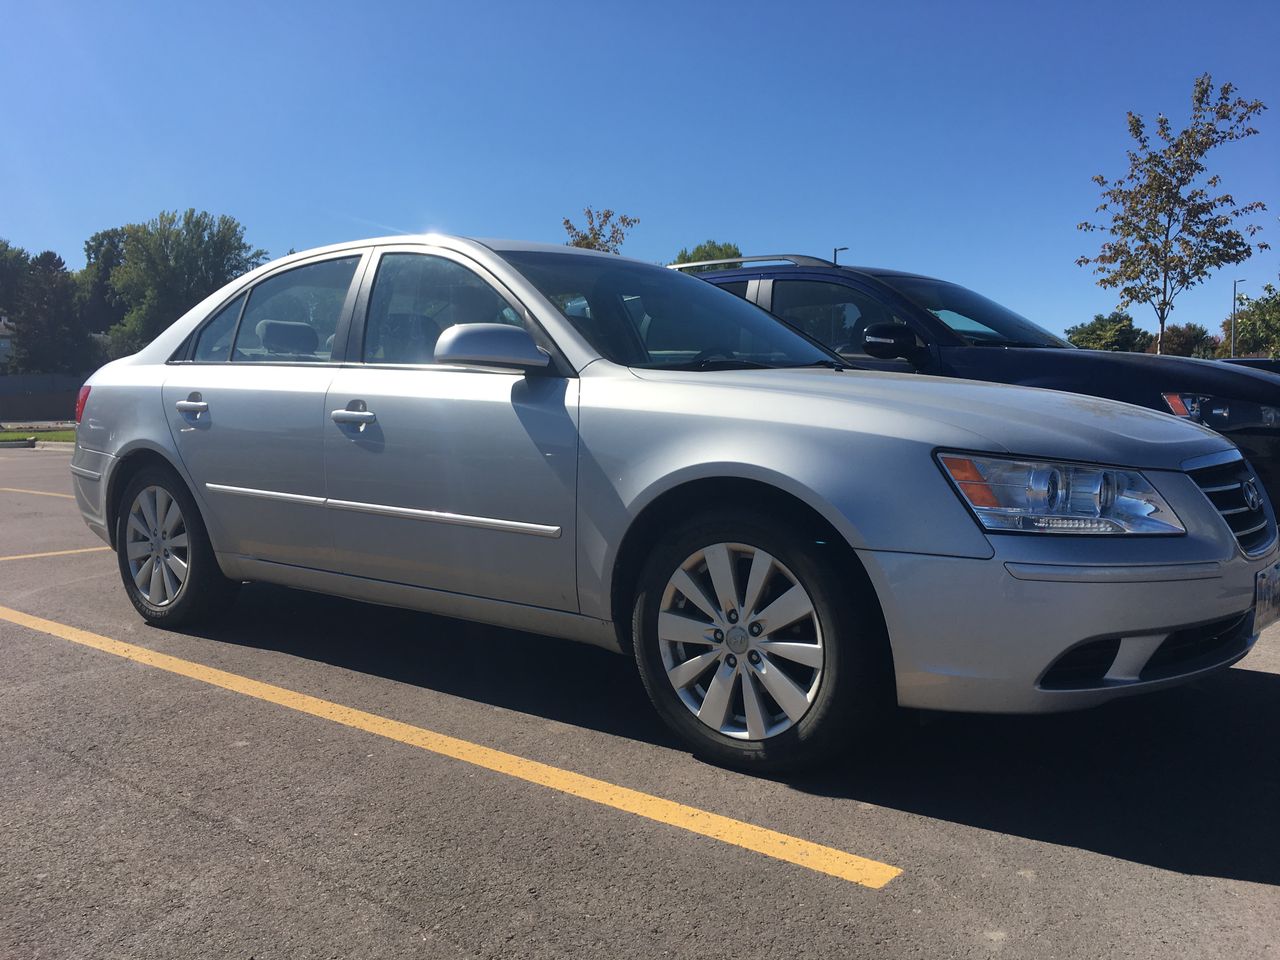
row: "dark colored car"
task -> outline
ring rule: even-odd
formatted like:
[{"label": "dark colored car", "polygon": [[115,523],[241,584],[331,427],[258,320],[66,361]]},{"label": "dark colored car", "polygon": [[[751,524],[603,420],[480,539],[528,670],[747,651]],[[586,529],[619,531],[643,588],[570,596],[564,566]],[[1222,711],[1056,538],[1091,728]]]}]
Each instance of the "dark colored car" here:
[{"label": "dark colored car", "polygon": [[1251,462],[1265,485],[1273,503],[1280,504],[1280,375],[1243,365],[1188,358],[1079,349],[1009,309],[955,283],[895,270],[837,265],[813,256],[783,255],[677,265],[760,306],[838,351],[852,367],[917,373],[1049,388],[1123,401],[1200,422],[1230,438]]},{"label": "dark colored car", "polygon": [[1280,359],[1251,357],[1249,358],[1236,358],[1226,359],[1221,362],[1238,365],[1261,370],[1277,374],[1280,374]]}]

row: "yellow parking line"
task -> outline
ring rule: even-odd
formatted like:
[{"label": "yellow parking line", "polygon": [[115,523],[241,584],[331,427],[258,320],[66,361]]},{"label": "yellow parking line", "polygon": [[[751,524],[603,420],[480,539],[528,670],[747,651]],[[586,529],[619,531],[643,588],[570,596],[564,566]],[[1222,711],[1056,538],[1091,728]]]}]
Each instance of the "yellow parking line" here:
[{"label": "yellow parking line", "polygon": [[63,556],[108,551],[112,548],[105,546],[83,548],[5,556],[0,556],[0,562]]},{"label": "yellow parking line", "polygon": [[327,720],[668,825],[874,889],[879,889],[901,873],[900,868],[556,767],[193,662],[0,606],[0,618],[24,627],[221,688]]},{"label": "yellow parking line", "polygon": [[69,499],[75,499],[74,495],[69,494],[10,487],[0,487],[0,492],[14,493],[53,497]]}]

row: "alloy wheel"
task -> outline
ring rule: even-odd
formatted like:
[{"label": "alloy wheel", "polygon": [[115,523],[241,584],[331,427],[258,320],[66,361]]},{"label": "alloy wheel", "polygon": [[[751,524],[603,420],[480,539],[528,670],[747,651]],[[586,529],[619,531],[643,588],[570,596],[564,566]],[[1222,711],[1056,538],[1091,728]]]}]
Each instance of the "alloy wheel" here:
[{"label": "alloy wheel", "polygon": [[190,559],[188,531],[178,502],[162,487],[153,485],[142,488],[132,503],[128,517],[125,549],[129,572],[138,591],[147,602],[155,607],[169,606],[178,598],[186,582]]},{"label": "alloy wheel", "polygon": [[800,721],[812,705],[822,678],[825,655],[821,625],[809,593],[785,565],[761,549],[738,543],[716,543],[690,555],[671,576],[662,596],[657,627],[661,656],[669,680],[682,702],[702,723],[726,737],[759,741],[781,733]]}]

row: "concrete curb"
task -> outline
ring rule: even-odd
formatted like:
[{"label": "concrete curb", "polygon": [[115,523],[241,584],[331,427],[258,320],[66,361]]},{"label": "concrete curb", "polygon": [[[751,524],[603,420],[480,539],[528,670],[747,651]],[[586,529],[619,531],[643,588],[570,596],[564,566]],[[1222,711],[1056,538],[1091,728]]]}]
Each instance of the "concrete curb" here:
[{"label": "concrete curb", "polygon": [[0,441],[0,449],[25,448],[35,447],[37,442],[34,437],[25,439]]}]

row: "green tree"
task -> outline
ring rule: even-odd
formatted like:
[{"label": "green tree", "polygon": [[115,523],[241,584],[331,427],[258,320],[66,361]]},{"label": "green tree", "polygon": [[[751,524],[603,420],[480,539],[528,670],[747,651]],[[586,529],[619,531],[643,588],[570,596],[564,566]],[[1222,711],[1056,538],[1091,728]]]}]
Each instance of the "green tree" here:
[{"label": "green tree", "polygon": [[84,244],[86,265],[77,276],[79,309],[86,328],[92,333],[104,333],[124,320],[128,307],[110,283],[116,269],[123,263],[126,228],[118,227],[96,232]]},{"label": "green tree", "polygon": [[1145,352],[1154,341],[1153,335],[1135,325],[1131,315],[1123,311],[1113,311],[1110,315],[1096,314],[1092,321],[1071,327],[1065,331],[1067,339],[1076,346],[1086,349],[1127,352]]},{"label": "green tree", "polygon": [[[1162,352],[1167,355],[1188,357],[1213,358],[1217,351],[1219,344],[1218,338],[1210,334],[1207,328],[1199,324],[1190,322],[1185,324],[1170,324],[1166,327]],[[1153,345],[1146,352],[1156,352]]]},{"label": "green tree", "polygon": [[[742,256],[740,248],[735,243],[719,242],[710,239],[690,249],[681,247],[673,262],[676,264],[693,263],[710,260],[730,259]],[[712,267],[706,268],[693,268],[686,272],[701,272],[718,268]]]},{"label": "green tree", "polygon": [[0,238],[0,318],[12,318],[17,311],[22,290],[25,283],[30,257],[30,253]]},{"label": "green tree", "polygon": [[112,354],[117,356],[136,351],[195,304],[231,280],[266,261],[267,251],[253,247],[244,240],[244,227],[232,217],[188,210],[182,214],[166,211],[147,223],[125,226],[122,263],[111,272],[110,285],[128,308],[124,319],[110,329]]},{"label": "green tree", "polygon": [[[1252,298],[1241,294],[1238,301],[1235,322],[1235,350],[1237,356],[1266,356],[1280,359],[1280,289],[1271,284],[1265,284],[1262,297]],[[1227,317],[1222,324],[1222,336],[1218,356],[1230,356],[1231,340],[1231,318]]]},{"label": "green tree", "polygon": [[[1156,352],[1161,352],[1165,326],[1177,295],[1201,282],[1216,268],[1245,261],[1255,249],[1249,240],[1260,228],[1254,223],[1237,230],[1232,224],[1266,208],[1262,202],[1238,204],[1230,193],[1220,191],[1220,176],[1208,174],[1205,158],[1213,148],[1257,134],[1250,121],[1267,108],[1261,101],[1239,98],[1233,85],[1225,82],[1215,91],[1211,75],[1205,73],[1194,81],[1190,119],[1187,127],[1175,133],[1167,116],[1157,115],[1153,137],[1141,115],[1128,112],[1128,131],[1137,146],[1127,152],[1129,170],[1114,181],[1100,174],[1092,178],[1102,189],[1102,202],[1095,211],[1107,215],[1106,223],[1081,222],[1077,228],[1087,232],[1102,230],[1108,235],[1096,257],[1080,256],[1078,266],[1092,265],[1100,286],[1119,290],[1121,308],[1144,302],[1153,308],[1160,329]],[[1269,248],[1259,241],[1257,249]]]},{"label": "green tree", "polygon": [[93,348],[76,309],[76,288],[74,279],[60,256],[48,250],[29,260],[12,320],[14,324],[12,366],[18,372],[49,373],[58,372],[79,373],[92,363]]},{"label": "green tree", "polygon": [[640,222],[638,218],[616,213],[611,209],[605,209],[598,212],[588,205],[583,212],[586,224],[585,229],[577,226],[567,217],[563,218],[563,226],[569,237],[565,245],[581,248],[592,249],[616,254],[625,240],[628,232]]}]

